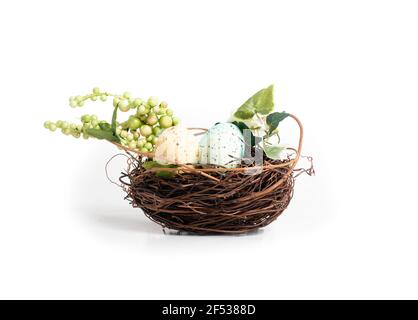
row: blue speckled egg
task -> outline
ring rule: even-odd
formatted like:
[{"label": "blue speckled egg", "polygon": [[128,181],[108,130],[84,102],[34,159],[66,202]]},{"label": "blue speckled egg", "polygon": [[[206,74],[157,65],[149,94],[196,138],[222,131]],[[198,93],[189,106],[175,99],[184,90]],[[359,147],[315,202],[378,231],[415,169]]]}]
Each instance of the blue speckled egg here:
[{"label": "blue speckled egg", "polygon": [[236,166],[241,163],[241,159],[244,157],[245,147],[244,139],[243,135],[238,127],[231,123],[221,123],[212,127],[201,139],[199,145],[199,164],[208,164],[222,166],[230,168],[238,167]]}]

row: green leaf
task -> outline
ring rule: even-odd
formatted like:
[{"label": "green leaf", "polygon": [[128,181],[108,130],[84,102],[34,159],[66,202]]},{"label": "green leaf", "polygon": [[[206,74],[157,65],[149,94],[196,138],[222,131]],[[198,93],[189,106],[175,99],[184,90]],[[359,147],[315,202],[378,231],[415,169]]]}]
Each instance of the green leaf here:
[{"label": "green leaf", "polygon": [[[155,168],[177,168],[177,166],[175,165],[162,165],[155,161],[148,161],[142,164],[143,168],[147,170]],[[176,171],[156,171],[155,174],[157,177],[164,178],[174,178],[176,174]]]},{"label": "green leaf", "polygon": [[280,158],[281,153],[287,148],[281,146],[275,145],[277,146],[268,146],[264,145],[264,148],[263,148],[267,156],[268,157],[275,160],[281,159]]},{"label": "green leaf", "polygon": [[272,85],[265,89],[260,91],[253,96],[254,106],[255,110],[259,113],[263,115],[267,115],[274,111],[274,86]]},{"label": "green leaf", "polygon": [[117,120],[117,116],[118,108],[117,105],[114,109],[113,115],[112,117],[112,121],[111,125],[112,133],[116,136]]},{"label": "green leaf", "polygon": [[268,115],[270,113],[274,110],[274,86],[273,85],[261,90],[255,94],[244,103],[234,114],[235,118],[242,120],[246,120],[250,119],[257,113],[264,115]]},{"label": "green leaf", "polygon": [[107,140],[107,141],[120,143],[120,139],[116,136],[112,134],[114,133],[111,131],[104,130],[100,129],[87,129],[86,131],[89,135],[101,140]]},{"label": "green leaf", "polygon": [[148,161],[142,164],[142,166],[143,168],[147,170],[159,166],[157,162],[155,161]]},{"label": "green leaf", "polygon": [[100,126],[101,130],[106,131],[112,131],[111,125],[109,123],[105,122],[101,122],[100,124],[99,122],[99,128]]},{"label": "green leaf", "polygon": [[143,168],[145,168],[147,170],[154,168],[176,168],[179,166],[173,165],[163,165],[158,163],[158,162],[152,160],[150,161],[145,162],[142,164]]},{"label": "green leaf", "polygon": [[248,105],[243,105],[235,112],[234,117],[241,120],[246,120],[251,119],[254,117],[255,113],[254,108]]},{"label": "green leaf", "polygon": [[268,115],[266,120],[267,124],[269,127],[269,132],[272,133],[278,127],[280,122],[287,118],[289,115],[289,114],[285,112],[279,113],[281,112],[276,112]]},{"label": "green leaf", "polygon": [[176,176],[176,172],[174,171],[157,171],[156,174],[156,176],[160,178],[171,179],[175,177]]}]

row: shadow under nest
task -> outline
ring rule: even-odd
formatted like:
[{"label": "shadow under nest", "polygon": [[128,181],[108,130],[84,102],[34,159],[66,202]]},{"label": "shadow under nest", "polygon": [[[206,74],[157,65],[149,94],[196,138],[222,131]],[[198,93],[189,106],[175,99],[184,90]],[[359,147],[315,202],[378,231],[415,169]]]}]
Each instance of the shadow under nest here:
[{"label": "shadow under nest", "polygon": [[[279,217],[288,206],[293,196],[296,169],[288,173],[291,165],[279,168],[272,168],[267,166],[285,163],[288,161],[266,160],[260,172],[254,175],[248,175],[241,171],[212,172],[208,173],[216,179],[211,179],[196,172],[183,172],[169,179],[157,177],[155,172],[142,168],[143,157],[131,157],[127,171],[119,178],[127,194],[126,198],[135,207],[141,208],[147,217],[165,228],[197,234],[235,234],[246,233],[266,226]],[[280,185],[266,192],[270,188],[282,180]],[[252,167],[243,164],[243,167]]]}]

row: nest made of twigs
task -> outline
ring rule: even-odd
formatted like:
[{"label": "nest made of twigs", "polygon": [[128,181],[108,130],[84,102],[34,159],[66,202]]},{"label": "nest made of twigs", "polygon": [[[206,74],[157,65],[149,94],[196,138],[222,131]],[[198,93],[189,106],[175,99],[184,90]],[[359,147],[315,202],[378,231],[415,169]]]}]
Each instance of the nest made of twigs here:
[{"label": "nest made of twigs", "polygon": [[[120,179],[127,193],[126,197],[134,207],[141,208],[147,217],[165,228],[199,234],[233,234],[246,233],[268,225],[283,213],[288,206],[293,196],[296,173],[295,167],[300,156],[303,134],[302,125],[296,117],[290,116],[299,123],[300,131],[299,149],[294,149],[294,157],[283,161],[265,159],[263,166],[246,165],[244,161],[239,168],[231,169],[215,167],[199,167],[185,166],[174,169],[168,168],[164,170],[176,170],[176,174],[173,178],[167,179],[158,177],[153,170],[145,170],[141,164],[147,159],[143,155],[131,156],[127,172],[123,173]],[[256,174],[248,174],[248,170],[257,170]],[[312,173],[311,171],[303,170],[302,172]]]}]

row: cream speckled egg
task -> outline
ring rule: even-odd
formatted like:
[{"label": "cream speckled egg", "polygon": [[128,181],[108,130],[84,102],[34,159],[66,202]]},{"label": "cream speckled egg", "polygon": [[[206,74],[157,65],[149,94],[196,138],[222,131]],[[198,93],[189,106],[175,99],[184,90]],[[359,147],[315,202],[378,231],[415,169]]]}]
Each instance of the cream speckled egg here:
[{"label": "cream speckled egg", "polygon": [[233,168],[240,164],[241,160],[244,156],[245,148],[244,137],[238,127],[231,123],[221,123],[212,127],[202,138],[199,144],[199,164],[209,164]]},{"label": "cream speckled egg", "polygon": [[177,126],[167,129],[159,136],[155,151],[154,160],[163,165],[173,164],[177,165],[188,164],[194,164],[198,163],[199,147],[198,141],[191,131]]}]

